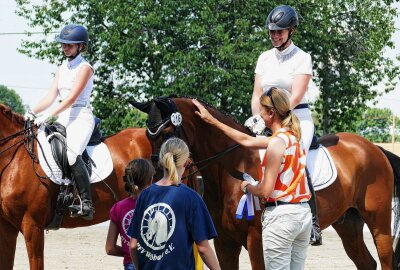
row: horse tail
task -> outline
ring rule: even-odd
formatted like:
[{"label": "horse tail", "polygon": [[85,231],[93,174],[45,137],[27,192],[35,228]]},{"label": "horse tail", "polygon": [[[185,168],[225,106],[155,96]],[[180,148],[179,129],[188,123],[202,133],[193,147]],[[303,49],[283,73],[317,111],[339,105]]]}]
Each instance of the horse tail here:
[{"label": "horse tail", "polygon": [[394,175],[394,192],[393,196],[394,200],[394,205],[393,209],[394,213],[393,229],[395,246],[394,248],[393,269],[398,269],[400,262],[400,245],[399,240],[400,212],[399,204],[400,200],[400,157],[386,150],[379,146],[378,146],[382,151],[388,159],[392,167]]}]

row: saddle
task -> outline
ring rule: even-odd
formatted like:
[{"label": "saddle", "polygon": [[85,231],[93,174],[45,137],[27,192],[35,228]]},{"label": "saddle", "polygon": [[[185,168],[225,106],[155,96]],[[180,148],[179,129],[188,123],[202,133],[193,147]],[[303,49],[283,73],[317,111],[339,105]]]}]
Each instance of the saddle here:
[{"label": "saddle", "polygon": [[320,142],[319,144],[318,139],[316,135],[313,135],[312,141],[309,149],[310,150],[318,149],[320,145]]},{"label": "saddle", "polygon": [[[71,170],[69,165],[67,156],[66,133],[66,128],[59,123],[55,122],[54,124],[46,125],[45,130],[46,137],[51,147],[52,154],[57,165],[62,172],[62,179],[67,178],[72,179],[71,174]],[[61,185],[56,204],[55,213],[50,224],[46,226],[46,230],[56,230],[60,228],[64,214],[68,210],[68,206],[72,204],[75,198],[74,190],[76,190],[75,183],[71,185]],[[99,118],[95,118],[95,127],[91,136],[88,146],[93,146],[102,143],[102,136],[100,128],[100,124],[101,120]],[[93,161],[89,156],[86,150],[81,155],[90,176],[92,172],[92,166],[97,167]]]},{"label": "saddle", "polygon": [[[51,146],[52,154],[56,163],[62,172],[62,179],[67,178],[71,179],[71,174],[70,167],[68,163],[67,155],[66,132],[66,128],[58,122],[52,124],[45,127],[45,131],[46,137],[49,142]],[[89,141],[88,146],[93,146],[102,143],[102,136],[100,128],[100,119],[95,117],[95,127]],[[92,170],[92,166],[95,166],[94,162],[90,158],[86,150],[82,153],[82,157],[86,165],[89,175],[91,175]]]}]

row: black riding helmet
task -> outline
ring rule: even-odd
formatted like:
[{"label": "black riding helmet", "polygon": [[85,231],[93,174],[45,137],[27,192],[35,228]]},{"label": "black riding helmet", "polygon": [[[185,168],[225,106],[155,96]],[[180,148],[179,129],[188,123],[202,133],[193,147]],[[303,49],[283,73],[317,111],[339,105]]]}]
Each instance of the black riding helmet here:
[{"label": "black riding helmet", "polygon": [[66,25],[61,31],[59,35],[56,37],[56,41],[60,43],[71,44],[78,44],[82,43],[87,44],[88,42],[88,33],[85,27],[81,25],[73,24],[69,24],[71,25]]},{"label": "black riding helmet", "polygon": [[268,30],[276,30],[291,29],[297,27],[298,23],[298,16],[295,10],[291,7],[287,5],[280,5],[282,6],[275,7],[269,14],[266,21],[266,26]]}]

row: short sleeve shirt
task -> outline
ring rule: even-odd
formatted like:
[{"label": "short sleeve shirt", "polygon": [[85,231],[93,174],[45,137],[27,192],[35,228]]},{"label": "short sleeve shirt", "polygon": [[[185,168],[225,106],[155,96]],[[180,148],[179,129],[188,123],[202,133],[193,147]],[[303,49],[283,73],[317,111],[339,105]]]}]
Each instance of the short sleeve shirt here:
[{"label": "short sleeve shirt", "polygon": [[131,225],[128,231],[128,235],[138,240],[138,248],[137,250],[140,269],[180,270],[195,269],[195,263],[193,253],[193,242],[199,243],[204,240],[211,239],[217,236],[217,234],[213,224],[208,210],[200,196],[194,191],[186,186],[181,184],[177,186],[161,186],[154,184],[142,192],[137,202],[135,211]]},{"label": "short sleeve shirt", "polygon": [[[312,75],[312,63],[311,56],[296,46],[292,42],[290,46],[281,52],[275,48],[264,52],[259,56],[256,67],[255,73],[261,75],[261,86],[265,91],[272,87],[277,87],[285,89],[291,94],[293,81],[296,75],[307,74]],[[307,103],[306,97],[299,103]]]},{"label": "short sleeve shirt", "polygon": [[131,262],[131,259],[129,249],[129,244],[130,238],[127,234],[128,228],[129,228],[134,211],[136,202],[136,200],[130,197],[128,197],[118,202],[111,208],[110,213],[110,220],[116,224],[118,228],[118,231],[121,237],[121,244],[124,256],[123,264],[125,265]]}]

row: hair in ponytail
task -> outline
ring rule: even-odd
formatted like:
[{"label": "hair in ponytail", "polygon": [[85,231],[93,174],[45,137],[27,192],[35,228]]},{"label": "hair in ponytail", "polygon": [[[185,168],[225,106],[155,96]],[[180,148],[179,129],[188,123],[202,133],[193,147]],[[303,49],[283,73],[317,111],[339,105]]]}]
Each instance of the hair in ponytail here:
[{"label": "hair in ponytail", "polygon": [[181,181],[178,174],[177,168],[185,164],[189,157],[189,151],[188,147],[184,141],[178,138],[171,138],[165,141],[161,147],[160,154],[160,164],[163,168],[168,177],[174,185],[178,185]]},{"label": "hair in ponytail", "polygon": [[283,127],[289,128],[294,134],[297,140],[300,141],[301,137],[300,123],[297,117],[290,109],[290,100],[287,91],[277,87],[272,87],[266,91],[260,98],[260,104],[265,107],[269,109],[273,109],[280,118]]},{"label": "hair in ponytail", "polygon": [[124,182],[125,180],[125,190],[132,195],[136,192],[138,192],[142,190],[150,184],[152,180],[155,173],[155,170],[152,164],[146,159],[139,158],[133,160],[129,162],[125,169]]}]

